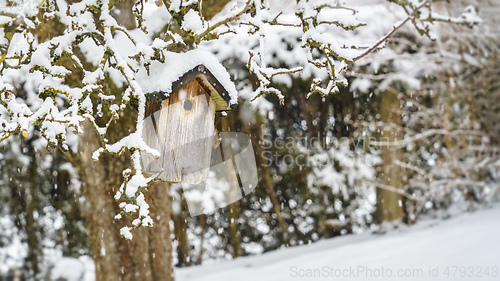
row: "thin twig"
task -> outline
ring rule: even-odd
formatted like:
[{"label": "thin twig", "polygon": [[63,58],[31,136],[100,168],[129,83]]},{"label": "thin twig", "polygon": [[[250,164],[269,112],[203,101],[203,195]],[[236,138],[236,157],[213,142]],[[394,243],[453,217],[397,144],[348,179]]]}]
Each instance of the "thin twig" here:
[{"label": "thin twig", "polygon": [[353,61],[354,62],[364,57],[376,49],[383,43],[387,41],[396,31],[402,27],[405,23],[414,18],[415,14],[422,8],[426,6],[429,2],[431,0],[426,0],[421,4],[414,9],[412,13],[407,16],[407,18],[398,25],[391,31],[383,37],[376,43],[360,55],[354,58]]},{"label": "thin twig", "polygon": [[252,0],[248,0],[244,8],[234,16],[223,19],[216,23],[212,26],[208,27],[204,32],[195,36],[195,42],[199,42],[212,31],[219,27],[237,19],[242,15],[248,11],[250,9]]}]

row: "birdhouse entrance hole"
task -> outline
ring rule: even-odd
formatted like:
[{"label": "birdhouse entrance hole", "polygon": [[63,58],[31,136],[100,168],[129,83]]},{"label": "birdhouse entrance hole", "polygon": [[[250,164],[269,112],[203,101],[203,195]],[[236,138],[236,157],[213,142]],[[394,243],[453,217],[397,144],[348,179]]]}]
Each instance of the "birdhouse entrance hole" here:
[{"label": "birdhouse entrance hole", "polygon": [[187,99],[184,102],[184,108],[186,111],[190,111],[191,110],[193,106],[191,100]]}]

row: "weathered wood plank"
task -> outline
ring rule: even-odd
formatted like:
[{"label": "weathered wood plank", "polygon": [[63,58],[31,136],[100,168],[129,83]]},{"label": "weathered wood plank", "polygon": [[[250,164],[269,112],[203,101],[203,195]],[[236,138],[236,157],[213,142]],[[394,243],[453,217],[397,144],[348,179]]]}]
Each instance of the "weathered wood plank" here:
[{"label": "weathered wood plank", "polygon": [[156,110],[159,104],[150,103],[146,112],[151,114],[146,118],[143,134],[144,140],[153,148],[157,149],[162,154],[158,160],[143,154],[143,164],[145,172],[158,173],[160,179],[171,182],[182,182],[192,184],[198,184],[203,179],[208,177],[210,165],[210,158],[214,129],[215,103],[195,79],[167,99],[161,102],[161,110]]}]

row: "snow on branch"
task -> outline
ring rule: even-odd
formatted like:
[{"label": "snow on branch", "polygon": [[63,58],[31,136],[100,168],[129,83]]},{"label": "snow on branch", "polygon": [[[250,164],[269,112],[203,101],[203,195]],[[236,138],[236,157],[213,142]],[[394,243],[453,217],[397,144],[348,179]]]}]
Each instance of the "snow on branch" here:
[{"label": "snow on branch", "polygon": [[[479,23],[475,10],[468,8],[462,17],[446,19],[441,16],[430,14],[430,1],[399,3],[401,7],[408,10],[408,17],[391,32],[377,41],[370,37],[360,36],[359,30],[364,29],[371,33],[377,28],[377,23],[369,23],[358,19],[359,9],[372,9],[368,7],[349,7],[325,1],[287,1],[239,0],[231,1],[221,13],[209,21],[204,18],[200,1],[137,1],[127,22],[135,23],[135,28],[122,26],[113,0],[85,0],[78,2],[59,0],[34,0],[29,9],[19,9],[12,0],[0,14],[0,32],[8,35],[0,39],[0,141],[18,133],[25,137],[39,132],[53,147],[57,146],[67,151],[73,146],[68,134],[84,134],[83,122],[91,122],[99,136],[101,146],[92,157],[97,161],[102,153],[121,154],[127,151],[133,163],[133,169],[124,171],[125,180],[116,196],[121,203],[122,213],[137,213],[138,220],[134,220],[133,227],[152,224],[144,198],[150,178],[143,176],[140,158],[140,151],[157,157],[159,152],[147,146],[141,136],[145,111],[146,95],[137,76],[156,62],[162,63],[175,57],[168,55],[200,48],[212,50],[221,61],[235,55],[247,63],[247,68],[257,81],[253,93],[254,100],[266,93],[273,93],[283,102],[286,98],[274,83],[285,81],[284,77],[303,77],[312,81],[309,95],[313,93],[328,95],[339,91],[339,86],[348,84],[344,74],[349,65],[381,46],[401,25],[408,21],[439,21]],[[130,134],[111,144],[106,137],[112,124],[124,116],[126,109],[136,108],[137,116]],[[131,238],[130,228],[124,228],[122,234]],[[423,17],[421,11],[425,6],[431,16]]]}]

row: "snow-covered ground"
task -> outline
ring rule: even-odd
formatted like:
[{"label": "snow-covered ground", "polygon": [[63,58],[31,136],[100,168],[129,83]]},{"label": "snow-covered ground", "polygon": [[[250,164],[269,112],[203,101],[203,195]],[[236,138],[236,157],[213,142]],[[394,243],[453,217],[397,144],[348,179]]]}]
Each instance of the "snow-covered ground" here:
[{"label": "snow-covered ground", "polygon": [[275,251],[259,256],[245,257],[219,264],[204,265],[176,270],[176,281],[235,281],[327,280],[500,280],[500,204],[489,209],[464,214],[454,218],[442,221],[424,221],[412,227],[392,231],[383,235],[371,234],[351,235],[322,241],[313,244]]}]

